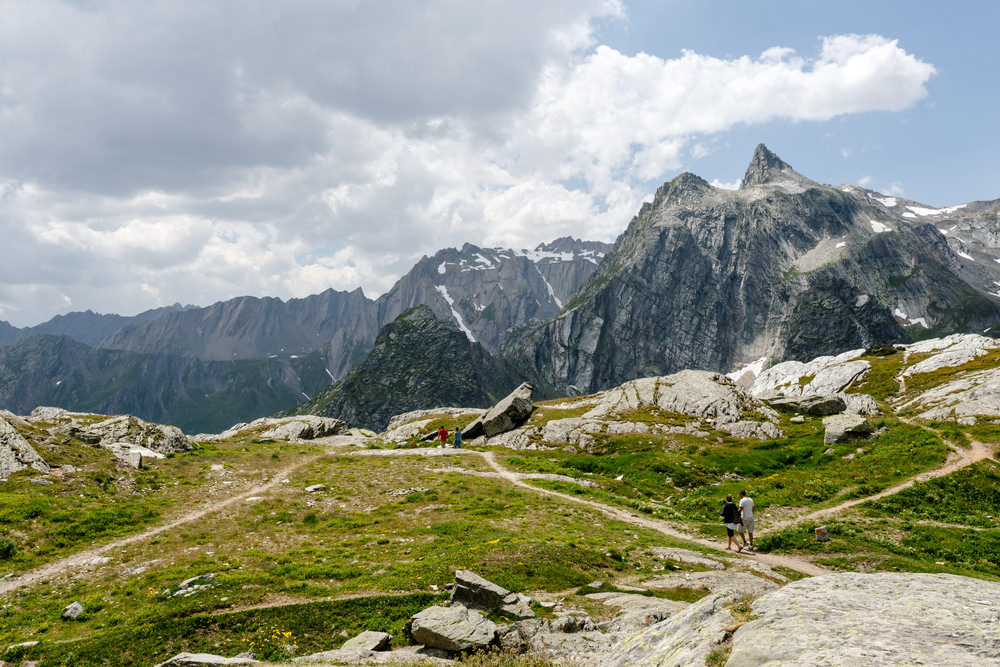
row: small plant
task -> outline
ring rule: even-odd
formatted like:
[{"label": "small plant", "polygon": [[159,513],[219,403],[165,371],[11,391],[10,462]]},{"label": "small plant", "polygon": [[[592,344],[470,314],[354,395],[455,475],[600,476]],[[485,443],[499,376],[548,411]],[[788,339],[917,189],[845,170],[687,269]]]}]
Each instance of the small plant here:
[{"label": "small plant", "polygon": [[17,551],[16,543],[9,537],[4,536],[0,538],[0,560],[9,560],[15,556]]},{"label": "small plant", "polygon": [[249,650],[257,659],[268,660],[287,660],[294,652],[297,647],[297,642],[294,635],[291,631],[284,631],[274,627],[267,630],[261,629],[254,635],[243,640]]}]

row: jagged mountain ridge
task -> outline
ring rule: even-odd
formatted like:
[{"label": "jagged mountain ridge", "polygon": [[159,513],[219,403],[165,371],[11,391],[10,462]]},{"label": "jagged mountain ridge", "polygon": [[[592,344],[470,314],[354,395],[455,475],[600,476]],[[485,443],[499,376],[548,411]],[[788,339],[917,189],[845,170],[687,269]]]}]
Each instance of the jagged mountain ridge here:
[{"label": "jagged mountain ridge", "polygon": [[310,414],[341,419],[352,425],[383,431],[392,416],[413,410],[443,406],[464,407],[489,407],[521,383],[521,375],[489,353],[482,344],[472,342],[451,318],[440,320],[429,306],[419,305],[406,311],[381,330],[371,351],[360,365],[314,398],[294,410],[294,414]]},{"label": "jagged mountain ridge", "polygon": [[490,352],[497,350],[506,331],[530,320],[545,320],[556,315],[592,274],[611,245],[563,237],[547,244],[541,244],[533,250],[487,249],[466,243],[461,249],[446,248],[429,257],[424,257],[385,294],[380,297],[353,321],[336,334],[325,348],[331,374],[338,379],[358,366],[372,348],[380,329],[414,305],[426,305],[440,318],[454,320],[472,341],[480,343]]},{"label": "jagged mountain ridge", "polygon": [[13,327],[8,322],[0,322],[0,347],[21,339],[36,335],[64,335],[93,347],[123,327],[131,323],[148,321],[172,312],[185,310],[179,303],[174,305],[145,311],[135,316],[96,313],[90,310],[73,312],[63,315],[58,315],[43,323],[35,326],[22,328]]},{"label": "jagged mountain ridge", "polygon": [[138,353],[115,350],[95,349],[65,336],[36,335],[13,343],[0,350],[0,407],[23,415],[40,405],[107,414],[132,414],[151,421],[174,424],[187,432],[215,432],[253,416],[275,413],[292,407],[329,384],[324,361],[318,351],[304,357],[222,362],[203,361],[189,356]]},{"label": "jagged mountain ridge", "polygon": [[246,296],[216,303],[207,307],[171,312],[148,321],[128,323],[102,341],[98,347],[142,353],[163,353],[192,356],[209,361],[230,361],[236,359],[258,359],[275,355],[306,354],[317,349],[333,337],[342,326],[353,319],[373,302],[358,288],[351,292],[329,289],[317,295],[285,301],[272,297],[259,298]]},{"label": "jagged mountain ridge", "polygon": [[[522,359],[557,387],[570,391],[590,392],[610,387],[632,378],[670,373],[687,368],[727,371],[738,364],[765,356],[775,359],[802,359],[853,348],[959,331],[981,331],[1000,323],[1000,265],[993,261],[1000,253],[988,231],[968,236],[981,258],[963,257],[940,230],[959,209],[894,209],[874,193],[849,186],[835,188],[810,181],[760,144],[738,191],[716,189],[696,175],[685,173],[660,187],[652,203],[645,203],[590,280],[557,318],[505,344],[504,353]],[[965,207],[995,217],[995,204]],[[986,226],[969,216],[966,224],[978,228]]]}]

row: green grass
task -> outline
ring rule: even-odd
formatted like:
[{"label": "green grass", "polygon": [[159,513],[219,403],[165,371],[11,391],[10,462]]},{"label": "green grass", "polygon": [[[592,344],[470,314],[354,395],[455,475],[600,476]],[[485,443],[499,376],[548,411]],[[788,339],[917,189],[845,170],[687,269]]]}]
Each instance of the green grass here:
[{"label": "green grass", "polygon": [[[230,655],[249,650],[266,659],[288,658],[338,648],[345,639],[367,629],[392,633],[396,646],[407,642],[403,626],[414,613],[445,599],[445,595],[413,594],[400,596],[377,596],[346,600],[291,605],[218,615],[198,614],[144,623],[131,623],[93,634],[83,639],[68,642],[43,641],[33,648],[9,651],[1,657],[7,660],[41,660],[43,664],[136,666],[156,664],[183,651]],[[279,647],[295,645],[293,650],[286,652]],[[273,639],[276,632],[282,636],[280,640]]]},{"label": "green grass", "polygon": [[871,368],[863,383],[853,384],[848,390],[849,393],[868,393],[880,401],[884,401],[897,395],[900,387],[896,377],[902,369],[903,355],[898,353],[886,356],[876,355],[867,355],[859,358],[870,363]]}]

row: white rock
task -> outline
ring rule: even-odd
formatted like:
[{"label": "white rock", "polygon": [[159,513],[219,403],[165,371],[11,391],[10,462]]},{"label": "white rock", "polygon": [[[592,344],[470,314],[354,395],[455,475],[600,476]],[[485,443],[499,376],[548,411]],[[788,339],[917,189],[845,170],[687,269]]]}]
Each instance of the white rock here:
[{"label": "white rock", "polygon": [[0,479],[6,479],[13,473],[29,467],[47,474],[51,469],[48,465],[26,439],[4,418],[0,416]]}]

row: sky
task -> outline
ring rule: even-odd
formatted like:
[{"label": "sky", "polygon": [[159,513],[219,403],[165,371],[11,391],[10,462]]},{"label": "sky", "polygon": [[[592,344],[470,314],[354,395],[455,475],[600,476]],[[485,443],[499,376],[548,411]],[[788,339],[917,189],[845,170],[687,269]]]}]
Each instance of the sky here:
[{"label": "sky", "polygon": [[550,0],[0,0],[0,231],[5,258],[0,263],[0,319],[24,328],[81,309],[128,315],[174,303],[203,305],[243,295],[289,298],[360,287],[372,299],[385,291],[423,255],[461,244],[529,248],[564,235],[612,242],[659,185],[688,170],[723,188],[736,186],[761,141],[801,173],[821,183],[858,185],[936,206],[1000,198],[1000,50],[995,49],[1000,3],[962,0],[940,3],[910,1]]}]

